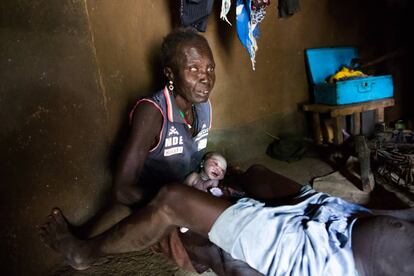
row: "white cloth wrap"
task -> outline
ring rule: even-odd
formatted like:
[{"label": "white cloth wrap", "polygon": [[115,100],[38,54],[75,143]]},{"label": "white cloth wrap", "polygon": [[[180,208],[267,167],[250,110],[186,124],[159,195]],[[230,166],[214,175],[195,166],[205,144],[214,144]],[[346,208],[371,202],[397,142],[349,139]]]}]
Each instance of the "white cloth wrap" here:
[{"label": "white cloth wrap", "polygon": [[265,207],[263,203],[249,198],[240,199],[236,204],[231,206],[222,213],[214,224],[209,234],[209,239],[230,254],[233,258],[241,260],[265,275],[299,275],[303,276],[310,275],[357,275],[351,248],[351,234],[352,226],[356,219],[351,215],[370,211],[368,209],[322,193],[317,193],[313,190],[306,189],[302,195],[314,194],[298,204],[275,207]]}]

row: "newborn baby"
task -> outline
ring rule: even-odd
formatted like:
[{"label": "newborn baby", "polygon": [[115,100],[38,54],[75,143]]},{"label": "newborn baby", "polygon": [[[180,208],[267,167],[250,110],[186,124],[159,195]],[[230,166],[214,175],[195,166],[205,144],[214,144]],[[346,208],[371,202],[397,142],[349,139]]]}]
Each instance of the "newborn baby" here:
[{"label": "newborn baby", "polygon": [[219,180],[223,179],[225,175],[227,167],[227,163],[224,157],[217,153],[212,152],[205,155],[202,162],[200,166],[201,170],[199,173],[194,172],[187,176],[183,183],[185,184],[206,192],[209,192],[216,196],[221,196],[222,194],[221,190],[217,187],[219,183]]},{"label": "newborn baby", "polygon": [[[223,179],[225,175],[227,167],[227,163],[224,157],[217,153],[212,152],[205,155],[202,162],[200,166],[200,173],[194,172],[187,176],[185,180],[184,179],[184,184],[193,187],[202,191],[208,192],[217,197],[222,197],[223,193],[221,189],[217,187],[219,183],[219,180]],[[189,229],[185,227],[180,227],[180,233],[186,233]]]}]

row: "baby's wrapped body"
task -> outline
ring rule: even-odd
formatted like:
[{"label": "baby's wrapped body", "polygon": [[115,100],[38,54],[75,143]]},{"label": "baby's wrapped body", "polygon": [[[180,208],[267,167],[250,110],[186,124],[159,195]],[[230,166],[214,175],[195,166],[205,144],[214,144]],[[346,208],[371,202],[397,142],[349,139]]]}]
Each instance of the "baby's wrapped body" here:
[{"label": "baby's wrapped body", "polygon": [[362,207],[323,193],[318,193],[306,185],[299,197],[311,196],[297,204],[275,207],[267,207],[262,203],[249,198],[243,198],[223,212],[215,222],[209,234],[210,240],[231,254],[233,258],[244,261],[265,275],[357,275],[351,245],[351,235],[352,227],[358,215],[368,214],[370,211]]}]

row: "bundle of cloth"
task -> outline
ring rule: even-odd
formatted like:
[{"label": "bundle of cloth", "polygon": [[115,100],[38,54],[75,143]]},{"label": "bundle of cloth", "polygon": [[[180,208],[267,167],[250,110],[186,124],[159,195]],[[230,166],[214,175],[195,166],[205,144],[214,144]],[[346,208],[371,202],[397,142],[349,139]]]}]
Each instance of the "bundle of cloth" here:
[{"label": "bundle of cloth", "polygon": [[359,70],[355,70],[346,66],[342,66],[336,73],[328,77],[327,82],[330,83],[334,83],[338,81],[342,81],[346,80],[357,79],[367,77],[369,76]]}]

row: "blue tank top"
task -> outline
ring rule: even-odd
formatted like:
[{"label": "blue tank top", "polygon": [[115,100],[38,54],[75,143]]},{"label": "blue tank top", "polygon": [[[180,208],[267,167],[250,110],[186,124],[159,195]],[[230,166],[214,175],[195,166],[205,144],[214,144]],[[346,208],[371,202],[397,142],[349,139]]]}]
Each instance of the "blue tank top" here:
[{"label": "blue tank top", "polygon": [[190,173],[198,170],[201,161],[206,149],[209,130],[211,127],[211,106],[210,102],[196,104],[193,106],[194,118],[194,135],[191,134],[186,123],[180,115],[180,111],[175,102],[174,98],[170,93],[166,87],[164,89],[147,98],[142,99],[137,102],[131,113],[131,117],[136,107],[144,101],[154,104],[159,110],[163,117],[163,124],[159,136],[160,137],[158,145],[151,149],[144,164],[144,167],[140,177],[140,183],[156,183],[160,185],[172,182],[182,182],[186,176]]}]

